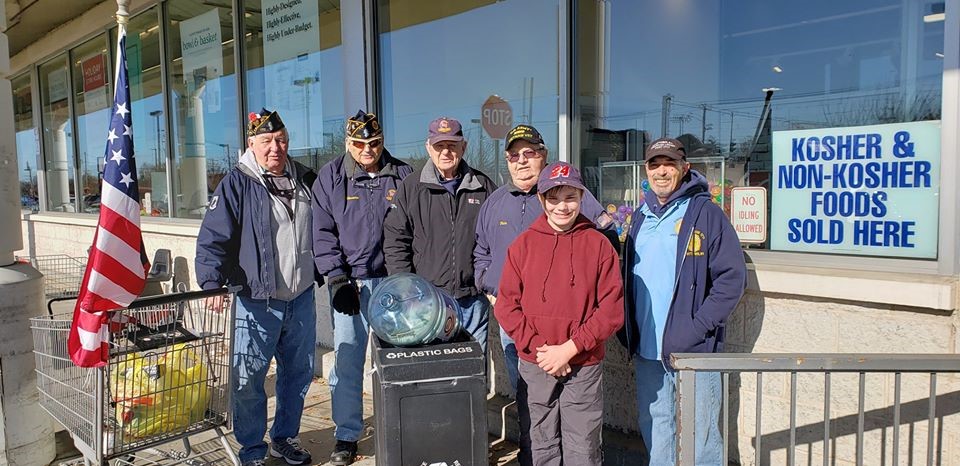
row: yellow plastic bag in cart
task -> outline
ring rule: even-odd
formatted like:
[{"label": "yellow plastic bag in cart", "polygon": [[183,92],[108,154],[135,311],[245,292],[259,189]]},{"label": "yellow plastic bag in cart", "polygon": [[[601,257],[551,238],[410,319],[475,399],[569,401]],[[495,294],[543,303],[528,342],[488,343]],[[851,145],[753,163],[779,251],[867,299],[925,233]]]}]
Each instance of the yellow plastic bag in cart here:
[{"label": "yellow plastic bag in cart", "polygon": [[209,399],[208,382],[209,374],[196,349],[190,345],[181,343],[158,352],[126,355],[116,363],[116,369],[110,374],[110,386],[116,405],[116,418],[124,434],[137,438],[179,432],[204,418]]}]

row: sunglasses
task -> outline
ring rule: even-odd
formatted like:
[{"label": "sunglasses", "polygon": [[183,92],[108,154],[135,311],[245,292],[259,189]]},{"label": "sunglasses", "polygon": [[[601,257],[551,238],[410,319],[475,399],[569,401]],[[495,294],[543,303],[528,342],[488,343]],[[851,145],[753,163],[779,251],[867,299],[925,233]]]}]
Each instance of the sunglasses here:
[{"label": "sunglasses", "polygon": [[376,139],[364,140],[351,139],[350,142],[354,147],[358,149],[362,149],[368,145],[371,149],[376,149],[382,144],[383,140],[382,138],[374,138]]},{"label": "sunglasses", "polygon": [[527,148],[519,152],[508,153],[506,157],[510,162],[518,162],[521,156],[527,159],[532,159],[541,157],[542,155],[540,151],[535,150]]}]

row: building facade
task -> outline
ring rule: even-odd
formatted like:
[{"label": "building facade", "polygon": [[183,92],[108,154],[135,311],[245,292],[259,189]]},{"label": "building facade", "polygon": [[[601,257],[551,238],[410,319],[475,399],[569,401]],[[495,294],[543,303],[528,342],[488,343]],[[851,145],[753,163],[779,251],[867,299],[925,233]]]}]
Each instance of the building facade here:
[{"label": "building facade", "polygon": [[[190,289],[196,232],[210,194],[244,148],[246,114],[264,107],[279,111],[290,131],[291,155],[314,169],[343,152],[344,117],[363,107],[379,114],[390,153],[416,165],[425,162],[426,125],[439,115],[460,119],[469,143],[465,160],[501,183],[508,177],[500,134],[512,123],[530,123],[541,131],[553,156],[579,165],[590,188],[626,230],[645,185],[641,162],[644,143],[665,135],[682,139],[695,168],[707,175],[714,200],[728,211],[742,236],[751,274],[747,293],[726,328],[731,352],[960,353],[960,315],[958,311],[960,168],[960,0],[749,1],[578,0],[133,0],[126,44],[146,247],[172,249],[179,280]],[[7,7],[12,89],[25,254],[83,254],[94,234],[116,52],[115,2],[22,0]],[[614,343],[606,369],[609,426],[635,431],[632,366]],[[938,444],[945,464],[960,464],[960,377],[938,380]],[[775,441],[787,424],[788,379],[764,378],[764,389],[764,459],[779,465],[787,447]],[[738,380],[739,396],[731,416],[740,435],[730,444],[746,464],[753,460],[756,382],[747,375]],[[867,433],[867,464],[881,464],[891,448],[891,423],[878,414]],[[834,379],[835,417],[856,413],[856,380]],[[927,424],[902,425],[901,443],[918,458],[925,457]],[[812,378],[799,381],[811,427],[823,402],[822,383]],[[869,381],[868,410],[892,404],[892,376]],[[852,436],[837,428],[837,464],[853,457]],[[921,379],[905,388],[903,401],[927,398],[929,383]],[[816,442],[797,453],[819,463]]]}]

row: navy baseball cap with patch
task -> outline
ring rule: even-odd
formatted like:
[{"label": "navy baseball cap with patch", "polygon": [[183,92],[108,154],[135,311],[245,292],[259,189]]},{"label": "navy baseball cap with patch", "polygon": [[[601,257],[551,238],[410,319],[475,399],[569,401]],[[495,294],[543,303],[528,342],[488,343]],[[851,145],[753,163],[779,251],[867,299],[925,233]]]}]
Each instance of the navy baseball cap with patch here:
[{"label": "navy baseball cap with patch", "polygon": [[582,191],[586,190],[579,171],[569,163],[560,161],[562,162],[555,162],[547,166],[540,174],[537,184],[538,193],[544,193],[553,188],[560,186],[570,186],[581,190]]},{"label": "navy baseball cap with patch", "polygon": [[440,117],[431,122],[428,129],[428,142],[432,145],[442,141],[450,141],[459,142],[464,140],[462,127],[459,121],[455,119],[446,117]]},{"label": "navy baseball cap with patch", "polygon": [[679,140],[671,138],[661,138],[654,141],[647,147],[644,158],[644,162],[658,156],[665,156],[673,160],[684,160],[686,156],[684,145]]},{"label": "navy baseball cap with patch", "polygon": [[509,151],[510,148],[513,143],[519,140],[525,140],[533,144],[538,144],[543,145],[544,141],[541,135],[537,129],[529,125],[521,124],[516,126],[508,132],[505,141],[505,150]]}]

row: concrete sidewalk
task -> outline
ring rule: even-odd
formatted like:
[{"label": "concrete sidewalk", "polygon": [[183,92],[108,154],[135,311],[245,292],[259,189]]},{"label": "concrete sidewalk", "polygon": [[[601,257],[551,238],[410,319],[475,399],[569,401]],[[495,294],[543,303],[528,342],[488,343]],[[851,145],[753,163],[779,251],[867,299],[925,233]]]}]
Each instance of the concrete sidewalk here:
[{"label": "concrete sidewalk", "polygon": [[[314,465],[329,465],[329,457],[335,442],[333,436],[335,426],[331,418],[331,403],[329,390],[325,379],[315,378],[308,392],[302,421],[300,438],[304,447],[312,453]],[[213,432],[208,432],[191,437],[191,444],[195,452],[199,453],[199,460],[209,465],[228,465],[229,462]],[[360,459],[353,464],[360,466],[376,466],[374,454],[375,448],[372,426],[373,405],[370,393],[365,393],[364,401],[365,431],[359,446]],[[507,441],[492,446],[490,450],[490,466],[513,466],[518,464],[515,459],[517,447]],[[56,465],[64,464],[75,465],[78,452],[72,448],[72,442],[67,432],[59,432],[57,436],[59,457],[51,464]],[[272,421],[275,404],[274,390],[275,376],[272,372],[268,377],[266,389],[269,397],[268,412]],[[137,455],[138,459],[131,464],[154,464],[155,455],[145,453]],[[183,451],[182,442],[175,442],[157,449],[163,452],[174,451]],[[287,465],[282,459],[271,458],[266,462],[270,466]],[[235,450],[239,447],[229,432],[228,437]],[[161,464],[170,464],[173,462],[161,462]],[[58,426],[58,430],[62,430],[62,426]]]}]

